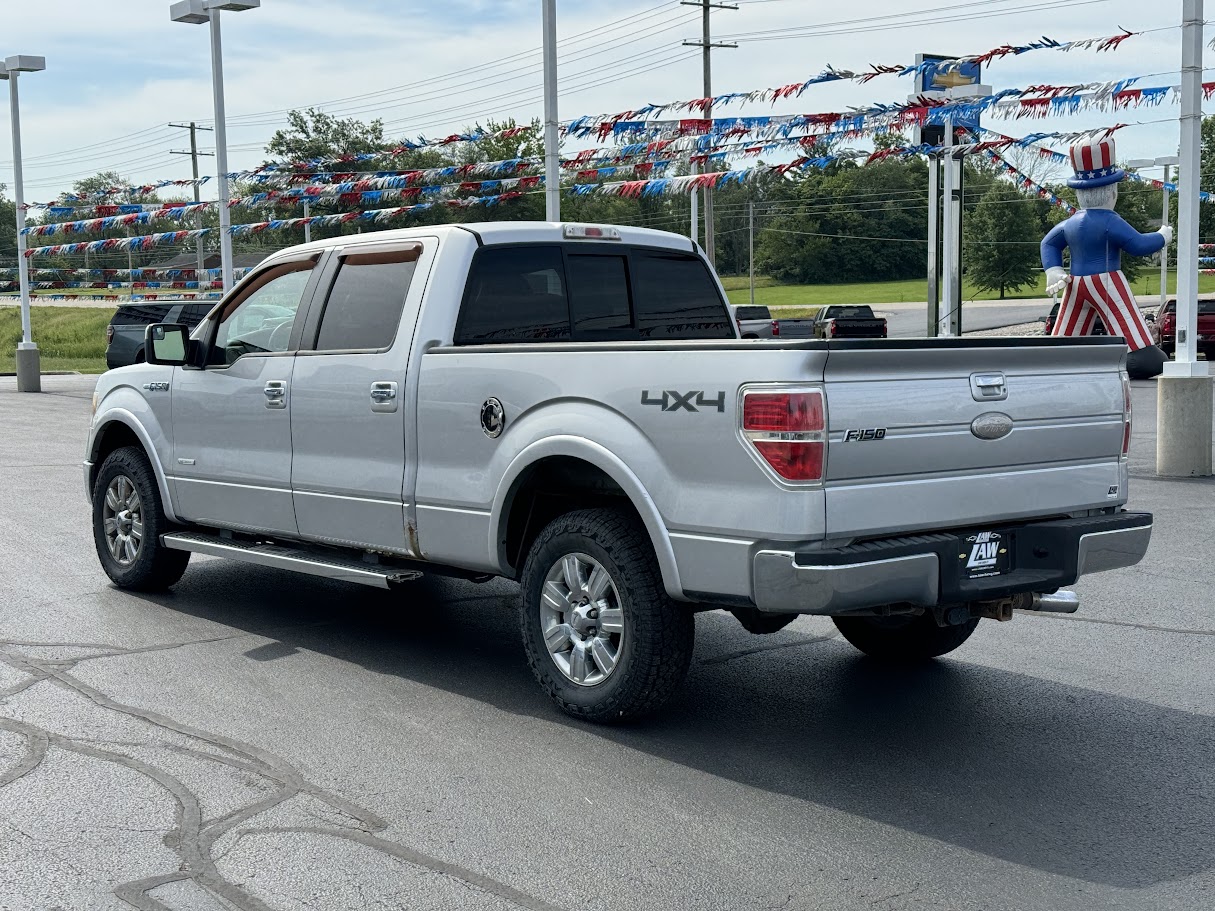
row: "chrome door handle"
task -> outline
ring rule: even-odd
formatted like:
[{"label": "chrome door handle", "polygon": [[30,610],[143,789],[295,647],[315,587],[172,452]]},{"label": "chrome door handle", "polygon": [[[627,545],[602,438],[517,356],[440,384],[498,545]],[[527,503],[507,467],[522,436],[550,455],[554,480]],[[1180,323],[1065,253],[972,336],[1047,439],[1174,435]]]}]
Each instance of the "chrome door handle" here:
[{"label": "chrome door handle", "polygon": [[263,390],[266,400],[266,407],[270,409],[284,409],[286,406],[286,381],[268,381]]},{"label": "chrome door handle", "polygon": [[371,407],[373,412],[380,413],[394,413],[397,409],[398,383],[388,381],[378,381],[372,383],[370,389]]}]

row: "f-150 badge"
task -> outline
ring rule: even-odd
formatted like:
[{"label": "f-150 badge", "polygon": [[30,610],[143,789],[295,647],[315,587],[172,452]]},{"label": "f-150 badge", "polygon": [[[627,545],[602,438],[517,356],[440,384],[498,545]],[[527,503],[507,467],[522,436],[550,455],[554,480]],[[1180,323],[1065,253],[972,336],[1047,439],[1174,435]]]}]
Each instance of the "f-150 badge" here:
[{"label": "f-150 badge", "polygon": [[648,390],[642,390],[640,404],[658,406],[662,411],[671,412],[684,410],[694,413],[711,408],[722,414],[725,409],[725,391],[718,391],[713,398],[707,398],[705,391],[693,390],[685,393],[672,390],[665,390],[659,395],[653,394]]},{"label": "f-150 badge", "polygon": [[883,440],[887,433],[887,428],[869,428],[865,429],[850,429],[846,430],[843,442],[853,442]]}]

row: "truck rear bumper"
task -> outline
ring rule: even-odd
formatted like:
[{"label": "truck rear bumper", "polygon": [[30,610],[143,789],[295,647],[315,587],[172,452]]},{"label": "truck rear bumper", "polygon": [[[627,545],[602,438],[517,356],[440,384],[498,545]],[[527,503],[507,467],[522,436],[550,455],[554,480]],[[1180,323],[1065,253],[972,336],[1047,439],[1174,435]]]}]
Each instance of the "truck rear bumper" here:
[{"label": "truck rear bumper", "polygon": [[[1074,583],[1082,575],[1134,565],[1145,556],[1152,530],[1151,513],[1125,513],[887,539],[817,552],[761,550],[753,557],[752,596],[760,611],[779,613],[836,614],[902,602],[925,606],[995,599],[1022,592],[1049,592]],[[964,567],[971,545],[966,539],[985,532],[995,532],[1009,552],[1007,567],[999,574],[969,578]]]}]

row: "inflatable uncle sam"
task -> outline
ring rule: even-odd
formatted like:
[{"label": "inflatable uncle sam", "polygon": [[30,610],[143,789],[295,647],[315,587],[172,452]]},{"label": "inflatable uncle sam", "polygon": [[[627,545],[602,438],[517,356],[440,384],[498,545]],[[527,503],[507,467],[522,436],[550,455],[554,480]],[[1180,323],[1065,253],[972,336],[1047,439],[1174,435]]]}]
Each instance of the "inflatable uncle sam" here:
[{"label": "inflatable uncle sam", "polygon": [[[1115,144],[1111,138],[1087,138],[1070,147],[1070,157],[1075,175],[1066,182],[1075,189],[1081,211],[1055,226],[1041,242],[1041,260],[1046,273],[1048,294],[1065,289],[1052,334],[1056,336],[1083,336],[1091,334],[1098,316],[1103,320],[1110,335],[1123,337],[1130,351],[1126,368],[1134,378],[1144,378],[1160,374],[1166,357],[1155,345],[1120,264],[1121,252],[1140,257],[1161,251],[1172,239],[1172,229],[1166,225],[1154,233],[1140,233],[1113,211],[1117,196],[1117,185],[1126,175],[1115,163]],[[1071,275],[1063,269],[1063,251],[1066,246],[1071,253]]]}]

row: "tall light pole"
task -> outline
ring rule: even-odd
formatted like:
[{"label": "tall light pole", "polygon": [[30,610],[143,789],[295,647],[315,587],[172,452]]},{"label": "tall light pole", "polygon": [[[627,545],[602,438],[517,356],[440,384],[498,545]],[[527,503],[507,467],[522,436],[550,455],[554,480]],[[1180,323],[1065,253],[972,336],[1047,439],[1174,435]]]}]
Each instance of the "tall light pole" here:
[{"label": "tall light pole", "polygon": [[560,220],[560,185],[558,127],[557,41],[556,34],[556,0],[543,0],[542,13],[543,43],[545,199],[546,220],[552,222]]},{"label": "tall light pole", "polygon": [[45,69],[45,58],[38,56],[17,55],[6,57],[0,65],[0,78],[9,81],[10,110],[13,152],[14,194],[16,213],[18,267],[22,329],[22,341],[18,343],[15,357],[18,392],[40,392],[40,356],[36,345],[32,340],[28,262],[26,258],[25,219],[23,188],[23,176],[19,110],[18,75],[22,72],[37,72]]},{"label": "tall light pole", "polygon": [[1200,149],[1202,110],[1203,25],[1203,0],[1182,0],[1181,109],[1178,196],[1178,262],[1175,361],[1165,364],[1163,375],[1157,380],[1157,474],[1164,476],[1196,477],[1212,475],[1212,383],[1208,363],[1197,361],[1197,307],[1199,192],[1201,173]]},{"label": "tall light pole", "polygon": [[173,21],[194,24],[210,23],[212,77],[216,141],[216,158],[219,193],[219,226],[222,284],[225,293],[233,286],[232,244],[230,228],[226,123],[223,82],[220,11],[243,11],[260,7],[260,0],[180,0],[170,6],[170,17]]},{"label": "tall light pole", "polygon": [[[1163,179],[1163,203],[1162,226],[1167,226],[1169,222],[1169,190],[1167,186],[1170,174],[1170,167],[1179,165],[1179,158],[1175,156],[1164,156],[1151,159],[1136,159],[1126,162],[1127,167],[1142,168],[1163,166],[1164,170]],[[1160,297],[1160,306],[1163,307],[1167,299],[1167,282],[1168,250],[1167,245],[1161,252]]]}]

